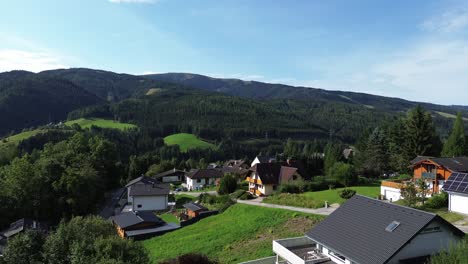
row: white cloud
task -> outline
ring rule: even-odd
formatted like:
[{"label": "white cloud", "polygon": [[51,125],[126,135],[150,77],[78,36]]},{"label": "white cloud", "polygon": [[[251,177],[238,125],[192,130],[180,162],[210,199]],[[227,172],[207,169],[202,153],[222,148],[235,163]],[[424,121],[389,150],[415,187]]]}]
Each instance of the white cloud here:
[{"label": "white cloud", "polygon": [[25,70],[35,72],[39,72],[45,70],[61,68],[68,68],[63,62],[63,60],[59,57],[50,53],[29,51],[13,49],[0,49],[0,72],[15,70]]},{"label": "white cloud", "polygon": [[121,4],[124,3],[128,3],[145,4],[153,4],[157,2],[159,0],[107,0],[111,3]]},{"label": "white cloud", "polygon": [[455,32],[463,29],[468,26],[468,8],[460,8],[451,11],[447,11],[442,14],[438,16],[433,17],[427,20],[422,23],[422,28],[431,31],[447,33]]}]

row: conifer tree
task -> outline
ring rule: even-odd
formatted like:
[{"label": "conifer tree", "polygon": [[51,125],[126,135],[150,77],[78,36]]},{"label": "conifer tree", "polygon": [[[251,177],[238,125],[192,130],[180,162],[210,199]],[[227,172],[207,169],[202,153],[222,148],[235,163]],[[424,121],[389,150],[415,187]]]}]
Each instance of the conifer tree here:
[{"label": "conifer tree", "polygon": [[443,147],[442,156],[446,157],[450,157],[461,156],[465,154],[466,143],[464,127],[463,120],[461,113],[459,112],[456,119],[452,130],[448,138]]}]

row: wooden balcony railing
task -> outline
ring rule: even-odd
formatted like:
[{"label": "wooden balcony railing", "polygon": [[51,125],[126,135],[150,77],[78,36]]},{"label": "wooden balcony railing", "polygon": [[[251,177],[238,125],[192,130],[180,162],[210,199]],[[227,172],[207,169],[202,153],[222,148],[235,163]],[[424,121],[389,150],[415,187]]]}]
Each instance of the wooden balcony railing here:
[{"label": "wooden balcony railing", "polygon": [[389,187],[392,188],[401,189],[404,185],[404,183],[403,182],[391,181],[385,181],[385,180],[381,182],[381,186]]}]

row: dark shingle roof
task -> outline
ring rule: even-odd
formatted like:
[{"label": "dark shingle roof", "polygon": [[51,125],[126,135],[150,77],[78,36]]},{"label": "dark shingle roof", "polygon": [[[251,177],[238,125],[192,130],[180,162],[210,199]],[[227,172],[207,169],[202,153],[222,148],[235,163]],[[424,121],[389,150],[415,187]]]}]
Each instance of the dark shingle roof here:
[{"label": "dark shingle roof", "polygon": [[145,184],[155,184],[158,182],[154,179],[146,176],[141,176],[139,177],[134,179],[127,183],[126,187],[128,187],[135,184],[139,182],[141,182]]},{"label": "dark shingle roof", "polygon": [[187,175],[187,177],[192,179],[211,178],[221,178],[223,175],[222,171],[221,171],[217,169],[197,169],[190,171]]},{"label": "dark shingle roof", "polygon": [[176,175],[185,174],[185,171],[174,169],[170,170],[169,170],[158,174],[153,177],[153,178],[157,179],[162,177]]},{"label": "dark shingle roof", "polygon": [[[356,194],[305,235],[313,240],[345,256],[354,262],[364,264],[374,264],[385,263],[390,259],[419,232],[427,225],[435,219],[439,220],[452,228],[456,234],[460,235],[464,234],[452,225],[441,218],[434,214],[373,199],[358,195]],[[386,227],[395,220],[401,224],[392,232],[386,231]]]},{"label": "dark shingle roof", "polygon": [[461,172],[468,172],[468,157],[449,157],[439,158],[423,156],[419,156],[417,157],[411,161],[411,164],[414,165],[420,163],[420,162],[425,160],[429,160],[452,171]]},{"label": "dark shingle roof", "polygon": [[168,195],[170,192],[170,185],[168,184],[158,183],[156,184],[135,185],[134,185],[130,187],[129,195],[132,196],[151,196],[164,195]]},{"label": "dark shingle roof", "polygon": [[451,158],[431,158],[431,160],[440,165],[452,171],[463,172],[468,172],[468,157],[455,157]]},{"label": "dark shingle roof", "polygon": [[165,224],[165,222],[161,219],[153,214],[152,212],[148,211],[140,211],[136,212],[125,212],[120,214],[113,217],[112,216],[112,221],[116,224],[121,228],[123,229],[131,227],[138,224],[144,223],[148,223],[153,224],[150,226],[160,226]]},{"label": "dark shingle roof", "polygon": [[274,157],[264,156],[258,156],[256,157],[260,162],[261,163],[267,163],[274,160],[276,159]]},{"label": "dark shingle roof", "polygon": [[291,178],[291,176],[298,172],[298,168],[290,166],[284,166],[288,163],[258,163],[251,168],[251,170],[255,171],[259,176],[263,184],[278,184]]},{"label": "dark shingle roof", "polygon": [[202,210],[208,210],[208,209],[200,204],[192,202],[190,202],[183,205],[186,209],[192,210],[190,211],[196,212]]}]

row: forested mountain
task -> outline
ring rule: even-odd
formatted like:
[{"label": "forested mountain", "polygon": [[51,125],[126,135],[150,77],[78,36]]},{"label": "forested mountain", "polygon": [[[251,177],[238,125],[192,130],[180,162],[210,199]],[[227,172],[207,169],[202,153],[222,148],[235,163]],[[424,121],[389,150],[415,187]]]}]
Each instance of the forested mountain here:
[{"label": "forested mountain", "polygon": [[0,73],[0,135],[3,135],[13,130],[17,131],[25,128],[58,121],[63,120],[67,117],[68,112],[78,108],[95,104],[102,102],[100,98],[67,80],[38,76],[33,73],[22,71]]},{"label": "forested mountain", "polygon": [[[358,93],[334,91],[257,82],[249,82],[233,79],[216,79],[201,75],[176,73],[138,76],[91,69],[75,68],[45,71],[37,74],[23,71],[15,71],[0,74],[0,105],[2,126],[0,130],[0,136],[29,127],[65,119],[70,111],[74,111],[70,118],[86,116],[118,118],[122,121],[137,123],[140,127],[159,130],[163,134],[174,132],[194,132],[201,136],[211,139],[233,138],[242,140],[259,139],[285,139],[290,137],[296,139],[312,138],[327,139],[331,137],[350,143],[354,142],[363,130],[385,120],[389,120],[404,113],[419,103],[396,98],[391,98]],[[425,108],[432,112],[440,133],[444,138],[457,110],[461,110],[468,116],[468,110],[458,106],[444,106],[432,104],[423,104]]]},{"label": "forested mountain", "polygon": [[386,111],[405,111],[420,104],[428,110],[446,112],[456,114],[456,110],[467,110],[467,108],[462,106],[445,106],[433,104],[409,101],[404,99],[387,97],[355,92],[333,91],[321,89],[305,87],[297,87],[280,84],[275,84],[253,81],[245,81],[237,79],[228,79],[214,78],[202,75],[187,73],[166,73],[164,74],[158,74],[144,75],[144,77],[156,80],[181,84],[199,89],[211,91],[215,91],[237,96],[263,100],[278,98],[285,99],[308,100],[317,100],[317,99],[335,102],[349,103],[373,109],[378,109]]},{"label": "forested mountain", "polygon": [[102,99],[113,102],[122,100],[136,95],[140,95],[147,92],[150,89],[154,89],[168,87],[172,85],[163,82],[128,74],[120,74],[108,71],[80,68],[74,68],[70,69],[63,69],[44,71],[37,75],[42,76],[65,79],[75,84],[94,94]]}]

